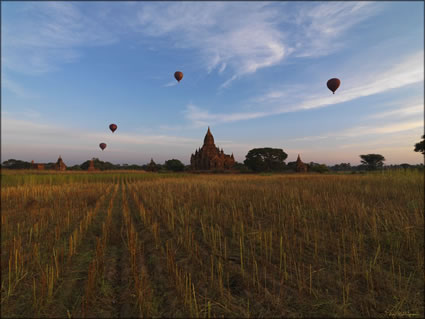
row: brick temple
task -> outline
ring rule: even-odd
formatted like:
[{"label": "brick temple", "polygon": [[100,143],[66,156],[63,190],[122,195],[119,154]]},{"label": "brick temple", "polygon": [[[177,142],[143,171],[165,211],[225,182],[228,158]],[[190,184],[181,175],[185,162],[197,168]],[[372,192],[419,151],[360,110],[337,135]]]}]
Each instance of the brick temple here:
[{"label": "brick temple", "polygon": [[307,172],[307,165],[304,163],[302,161],[299,154],[298,155],[296,163],[296,172]]},{"label": "brick temple", "polygon": [[195,151],[195,153],[191,155],[190,164],[191,162],[191,168],[195,170],[203,170],[226,169],[230,169],[235,163],[233,154],[231,155],[224,154],[224,151],[215,146],[214,138],[208,126],[208,130],[205,136],[203,146]]},{"label": "brick temple", "polygon": [[31,169],[41,170],[48,169],[52,169],[61,171],[65,171],[67,167],[60,156],[59,157],[57,161],[54,165],[55,166],[51,166],[51,164],[41,163],[35,163],[33,159],[31,162]]},{"label": "brick temple", "polygon": [[61,157],[60,155],[56,163],[55,164],[55,170],[65,171],[67,167],[66,166]]}]

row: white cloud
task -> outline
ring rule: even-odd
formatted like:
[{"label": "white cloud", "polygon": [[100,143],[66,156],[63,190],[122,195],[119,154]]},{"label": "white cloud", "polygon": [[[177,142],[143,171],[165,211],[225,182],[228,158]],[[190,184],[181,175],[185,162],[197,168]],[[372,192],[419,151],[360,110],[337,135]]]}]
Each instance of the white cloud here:
[{"label": "white cloud", "polygon": [[30,99],[38,97],[37,94],[36,94],[25,88],[23,86],[16,82],[12,80],[8,77],[2,71],[2,79],[1,84],[2,88],[6,89],[15,94],[16,96],[27,99]]},{"label": "white cloud", "polygon": [[[146,135],[127,133],[114,134],[112,137],[110,133],[98,133],[90,131],[75,130],[69,127],[57,126],[32,121],[13,118],[8,113],[2,112],[2,137],[4,142],[8,142],[13,139],[17,141],[22,140],[35,140],[39,141],[41,136],[45,143],[49,143],[49,141],[65,141],[79,145],[80,143],[87,144],[97,143],[103,139],[108,139],[121,144],[144,145],[187,145],[193,143],[200,142],[196,139],[165,135]],[[83,135],[85,140],[80,140]]]},{"label": "white cloud", "polygon": [[41,118],[41,113],[33,109],[29,108],[20,108],[20,111],[17,111],[13,110],[12,112],[8,111],[2,110],[2,117],[6,116],[11,117],[22,119],[22,118],[33,119],[37,118]]},{"label": "white cloud", "polygon": [[135,32],[157,38],[162,37],[175,48],[187,48],[196,50],[201,58],[208,73],[214,70],[227,77],[221,87],[228,87],[232,81],[267,67],[279,65],[288,55],[303,56],[322,55],[331,53],[340,47],[343,34],[352,27],[374,14],[376,6],[368,3],[311,3],[299,5],[284,3],[250,2],[246,3],[206,2],[153,3],[83,4],[90,9],[82,11],[82,5],[68,2],[45,2],[28,4],[24,15],[20,15],[16,21],[4,25],[2,42],[5,42],[2,61],[3,65],[17,71],[34,74],[55,70],[63,63],[73,62],[80,58],[82,54],[80,49],[85,46],[109,45],[118,42],[121,35]]},{"label": "white cloud", "polygon": [[391,134],[419,129],[424,127],[424,123],[423,120],[415,120],[411,121],[384,124],[380,125],[376,124],[372,126],[371,125],[367,126],[358,126],[350,128],[337,132],[331,132],[319,135],[311,136],[307,136],[299,138],[292,139],[291,141],[312,141],[332,139],[350,138],[354,138],[363,136],[380,135],[384,135]]},{"label": "white cloud", "polygon": [[323,56],[340,49],[344,44],[340,41],[335,41],[339,38],[346,32],[355,25],[360,23],[372,16],[376,14],[377,9],[376,5],[370,2],[325,2],[327,3],[313,4],[308,6],[302,5],[295,15],[295,20],[298,27],[295,31],[295,35],[292,39],[294,43],[294,55],[298,57],[308,57]]},{"label": "white cloud", "polygon": [[80,48],[86,46],[108,45],[114,43],[118,40],[116,34],[106,27],[91,15],[82,12],[77,4],[66,2],[41,2],[25,4],[25,10],[22,10],[15,20],[3,24],[2,31],[2,66],[12,70],[28,74],[39,74],[55,70],[63,63],[75,62],[81,55]]},{"label": "white cloud", "polygon": [[185,116],[188,120],[192,122],[195,127],[200,127],[210,125],[217,123],[222,123],[238,121],[243,120],[253,119],[265,116],[269,114],[262,112],[240,113],[222,114],[218,113],[216,114],[212,114],[208,111],[200,108],[192,104],[189,104],[184,112]]},{"label": "white cloud", "polygon": [[209,73],[216,69],[220,75],[226,70],[232,73],[220,87],[226,88],[235,80],[245,75],[253,73],[263,68],[277,65],[289,55],[302,56],[313,56],[329,54],[341,47],[341,39],[343,34],[352,27],[373,15],[376,11],[375,6],[365,3],[346,3],[304,4],[295,7],[287,3],[225,3],[221,2],[207,3],[175,3],[143,5],[138,14],[141,27],[140,32],[155,37],[163,37],[168,36],[172,44],[176,47],[196,49],[202,54],[207,72]]},{"label": "white cloud", "polygon": [[415,121],[410,121],[394,123],[383,125],[378,125],[371,127],[357,127],[344,131],[340,135],[349,137],[353,137],[365,135],[386,134],[396,133],[410,130],[419,128],[423,128],[424,124],[423,120],[417,120]]},{"label": "white cloud", "polygon": [[417,105],[399,108],[400,109],[395,109],[390,111],[382,112],[370,115],[368,118],[378,118],[397,117],[395,118],[403,117],[407,117],[412,115],[419,114],[424,112],[424,105],[418,104]]},{"label": "white cloud", "polygon": [[179,83],[175,81],[172,81],[168,82],[168,83],[163,86],[165,87],[169,87],[174,86],[178,84]]},{"label": "white cloud", "polygon": [[142,32],[153,37],[170,36],[172,44],[176,47],[196,49],[202,54],[206,69],[209,73],[216,68],[219,74],[230,68],[233,74],[224,86],[228,85],[233,80],[243,75],[255,72],[259,69],[277,64],[285,57],[285,47],[283,43],[282,32],[277,29],[278,13],[276,9],[270,8],[264,3],[248,3],[244,4],[238,3],[195,3],[158,3],[143,6],[138,14]]},{"label": "white cloud", "polygon": [[367,73],[360,71],[363,77],[359,78],[356,73],[353,76],[356,80],[351,80],[343,81],[337,93],[332,96],[327,89],[321,88],[321,93],[314,93],[305,99],[301,93],[295,93],[304,91],[308,88],[300,89],[300,86],[293,86],[288,88],[283,91],[277,90],[270,91],[261,96],[254,99],[254,102],[264,104],[268,104],[268,111],[258,112],[242,112],[226,114],[214,114],[202,109],[198,107],[188,106],[185,113],[187,119],[196,124],[207,124],[230,122],[257,118],[302,110],[318,108],[354,100],[358,98],[372,95],[424,81],[424,66],[423,56],[424,52],[422,51],[405,57],[389,70],[371,70]]}]

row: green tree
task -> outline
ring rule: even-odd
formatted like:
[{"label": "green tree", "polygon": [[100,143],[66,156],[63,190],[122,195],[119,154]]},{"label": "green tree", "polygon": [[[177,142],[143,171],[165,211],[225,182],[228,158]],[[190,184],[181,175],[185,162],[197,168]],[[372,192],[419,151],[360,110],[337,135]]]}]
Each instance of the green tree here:
[{"label": "green tree", "polygon": [[[93,158],[93,163],[95,168],[101,170],[112,170],[117,169],[120,167],[117,165],[115,165],[109,162],[105,162],[100,160],[97,158]],[[90,160],[88,160],[83,163],[80,166],[82,170],[88,170],[88,169],[90,165]]]},{"label": "green tree", "polygon": [[239,171],[241,173],[247,173],[252,171],[245,165],[243,163],[235,162],[234,166],[233,164],[232,170],[237,171]]},{"label": "green tree", "polygon": [[366,166],[366,169],[371,170],[375,170],[383,167],[383,163],[385,160],[385,159],[382,155],[378,154],[369,154],[365,155],[360,155],[361,159],[361,163]]},{"label": "green tree", "polygon": [[329,170],[329,169],[325,164],[321,164],[312,162],[311,161],[308,167],[309,167],[309,171],[314,172],[322,173],[330,171]]},{"label": "green tree", "polygon": [[68,170],[81,170],[81,166],[77,164],[78,165],[71,166],[66,169]]},{"label": "green tree", "polygon": [[285,166],[284,160],[289,156],[281,149],[273,148],[256,148],[249,151],[244,162],[246,166],[256,172],[269,171],[273,171],[282,170]]},{"label": "green tree", "polygon": [[10,160],[5,161],[2,163],[2,167],[6,168],[15,169],[30,169],[31,167],[31,163],[25,161],[13,159],[8,159]]},{"label": "green tree", "polygon": [[176,159],[173,159],[165,161],[165,166],[167,170],[170,170],[175,172],[180,171],[184,171],[185,167],[185,165],[180,161]]},{"label": "green tree", "polygon": [[352,170],[351,164],[349,163],[339,163],[341,164],[337,164],[331,167],[332,170],[337,171],[348,171]]},{"label": "green tree", "polygon": [[415,144],[415,148],[414,151],[416,152],[420,152],[425,155],[425,135],[422,136],[422,141],[419,142]]}]

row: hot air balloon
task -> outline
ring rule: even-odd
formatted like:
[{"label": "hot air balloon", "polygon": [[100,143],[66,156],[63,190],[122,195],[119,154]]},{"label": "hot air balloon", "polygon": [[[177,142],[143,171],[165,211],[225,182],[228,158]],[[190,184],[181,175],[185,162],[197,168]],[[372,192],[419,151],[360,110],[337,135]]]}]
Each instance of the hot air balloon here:
[{"label": "hot air balloon", "polygon": [[99,146],[102,150],[103,151],[106,147],[107,146],[106,143],[100,143]]},{"label": "hot air balloon", "polygon": [[114,133],[114,132],[117,128],[117,125],[115,124],[110,124],[109,126],[110,130]]},{"label": "hot air balloon", "polygon": [[183,73],[179,71],[176,71],[174,74],[175,79],[179,82],[181,81],[183,77]]},{"label": "hot air balloon", "polygon": [[336,90],[337,90],[340,85],[340,80],[337,78],[333,78],[327,81],[327,86],[333,93],[334,94]]}]

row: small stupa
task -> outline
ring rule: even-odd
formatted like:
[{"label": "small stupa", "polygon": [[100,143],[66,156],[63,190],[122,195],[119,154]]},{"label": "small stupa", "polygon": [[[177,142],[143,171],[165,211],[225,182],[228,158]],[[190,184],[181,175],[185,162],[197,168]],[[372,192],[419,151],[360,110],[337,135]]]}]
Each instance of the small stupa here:
[{"label": "small stupa", "polygon": [[299,153],[297,158],[296,165],[296,172],[307,172],[307,168],[306,164],[303,163],[301,159]]},{"label": "small stupa", "polygon": [[67,167],[66,166],[61,157],[60,155],[55,165],[55,170],[65,171]]}]

